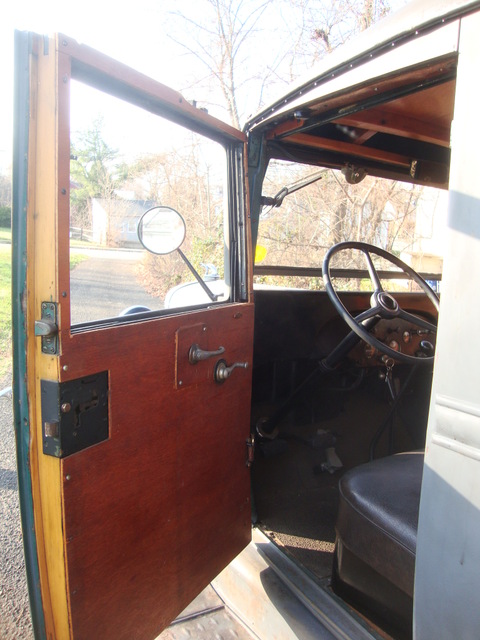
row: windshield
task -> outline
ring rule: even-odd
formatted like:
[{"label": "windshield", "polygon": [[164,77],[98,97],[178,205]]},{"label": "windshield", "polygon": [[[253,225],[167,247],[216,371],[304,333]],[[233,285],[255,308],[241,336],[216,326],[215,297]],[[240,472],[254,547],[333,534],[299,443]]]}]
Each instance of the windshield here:
[{"label": "windshield", "polygon": [[[345,171],[326,170],[321,179],[285,197],[280,207],[264,206],[260,216],[255,275],[255,283],[311,289],[323,288],[320,268],[326,252],[332,245],[345,241],[357,241],[369,243],[393,253],[434,282],[441,278],[443,258],[443,232],[446,214],[447,194],[443,190],[365,175],[356,185],[346,181]],[[284,185],[290,185],[313,173],[311,166],[273,160],[269,166],[263,188],[264,197],[277,194]],[[339,260],[333,265],[335,269],[348,269],[349,273],[339,283],[341,287],[350,290],[363,289],[368,283],[363,277],[353,278],[350,271],[354,269],[365,269],[363,256],[352,250],[340,253]],[[383,265],[379,258],[378,269],[392,269],[391,265]],[[389,282],[387,288],[395,288],[396,284]]]}]

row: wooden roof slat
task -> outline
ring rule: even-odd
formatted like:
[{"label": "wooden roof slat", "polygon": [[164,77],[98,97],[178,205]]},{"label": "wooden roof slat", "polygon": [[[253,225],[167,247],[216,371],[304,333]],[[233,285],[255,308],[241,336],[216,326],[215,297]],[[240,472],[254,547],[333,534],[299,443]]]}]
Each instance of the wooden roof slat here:
[{"label": "wooden roof slat", "polygon": [[337,123],[342,125],[395,135],[442,146],[448,148],[450,145],[450,129],[439,125],[432,121],[427,122],[410,116],[383,108],[384,109],[372,109],[360,112],[347,116],[335,121]]},{"label": "wooden roof slat", "polygon": [[366,159],[409,168],[411,165],[411,159],[399,154],[361,146],[354,143],[348,143],[306,134],[296,133],[284,139],[282,143],[295,144],[318,149],[322,149],[357,156]]},{"label": "wooden roof slat", "polygon": [[356,136],[353,142],[357,145],[362,145],[376,134],[378,132],[375,130],[370,129],[368,130],[360,130],[356,132]]}]

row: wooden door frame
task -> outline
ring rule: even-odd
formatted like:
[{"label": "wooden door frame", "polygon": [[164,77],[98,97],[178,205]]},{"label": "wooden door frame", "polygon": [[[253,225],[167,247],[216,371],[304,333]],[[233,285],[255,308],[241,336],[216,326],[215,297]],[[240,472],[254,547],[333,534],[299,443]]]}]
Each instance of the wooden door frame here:
[{"label": "wooden door frame", "polygon": [[[62,35],[49,39],[31,34],[17,34],[17,66],[21,72],[16,89],[17,104],[23,117],[16,130],[22,132],[17,151],[14,212],[14,259],[21,265],[25,254],[28,258],[14,278],[15,399],[20,399],[15,412],[22,494],[22,515],[33,622],[36,637],[69,638],[72,632],[72,615],[68,594],[69,586],[65,568],[66,550],[63,534],[65,523],[63,508],[64,490],[66,479],[62,459],[43,455],[40,380],[65,381],[72,375],[67,358],[74,352],[78,335],[71,334],[70,323],[68,245],[70,178],[69,93],[71,77],[83,80],[88,76],[92,85],[142,106],[148,102],[149,109],[221,143],[235,155],[235,149],[245,149],[246,141],[244,134],[195,108],[174,91]],[[42,301],[58,302],[59,356],[42,353],[41,339],[32,337],[34,324],[41,316]],[[245,302],[251,307],[252,281],[250,231],[247,215],[248,198],[236,174],[232,179],[246,212],[239,249],[246,254],[243,288]],[[28,164],[22,163],[22,155],[28,158]]]}]

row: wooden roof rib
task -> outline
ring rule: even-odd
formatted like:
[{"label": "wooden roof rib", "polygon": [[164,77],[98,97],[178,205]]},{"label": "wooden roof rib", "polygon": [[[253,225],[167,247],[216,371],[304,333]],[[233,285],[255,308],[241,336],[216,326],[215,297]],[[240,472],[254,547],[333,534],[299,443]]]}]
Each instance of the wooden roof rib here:
[{"label": "wooden roof rib", "polygon": [[323,163],[340,168],[348,161],[355,162],[373,175],[389,175],[410,181],[442,187],[447,187],[449,156],[450,134],[455,86],[454,76],[456,60],[452,56],[447,60],[432,62],[428,65],[355,87],[336,96],[309,102],[305,108],[286,115],[266,128],[265,137],[271,144],[275,157],[282,157],[282,148],[286,157],[302,149],[310,153],[308,162],[314,162],[312,152],[317,153],[318,165]]},{"label": "wooden roof rib", "polygon": [[450,156],[450,132],[453,115],[460,22],[462,16],[479,8],[480,4],[453,0],[443,19],[434,14],[434,1],[428,0],[411,7],[395,20],[402,18],[404,25],[395,36],[393,22],[387,21],[378,27],[374,40],[367,40],[353,49],[347,47],[327,58],[317,74],[285,95],[249,121],[245,129],[249,136],[263,138],[266,142],[267,157],[339,169],[350,163],[372,175],[444,188],[448,187]]}]

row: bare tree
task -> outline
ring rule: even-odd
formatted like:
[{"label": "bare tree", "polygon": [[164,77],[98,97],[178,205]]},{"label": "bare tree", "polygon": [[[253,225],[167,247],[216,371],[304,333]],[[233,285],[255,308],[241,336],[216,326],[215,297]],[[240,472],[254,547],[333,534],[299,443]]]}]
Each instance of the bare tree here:
[{"label": "bare tree", "polygon": [[232,124],[238,128],[247,115],[243,104],[248,103],[253,110],[262,106],[268,88],[294,81],[325,55],[387,14],[390,9],[388,0],[275,0],[200,0],[196,3],[197,15],[179,10],[171,13],[172,21],[171,37],[206,73],[192,83],[198,89],[202,86],[208,88],[209,95],[203,102],[211,100],[214,95],[219,96]]},{"label": "bare tree", "polygon": [[[219,275],[223,275],[224,255],[223,221],[224,213],[223,172],[224,154],[222,149],[214,143],[207,142],[198,136],[192,136],[191,144],[173,148],[160,154],[140,158],[130,167],[128,187],[139,197],[172,207],[180,212],[185,221],[187,233],[182,249],[199,273],[203,272],[202,265],[212,264],[217,268]],[[151,294],[162,297],[173,286],[192,279],[191,273],[176,253],[165,256],[154,256],[148,253],[140,268],[142,281]]]},{"label": "bare tree", "polygon": [[291,41],[292,45],[290,62],[291,80],[298,76],[299,68],[309,68],[326,55],[385,16],[390,12],[390,5],[388,0],[365,0],[361,2],[354,0],[287,0],[287,4],[291,5],[293,21],[291,25]]},{"label": "bare tree", "polygon": [[[178,36],[171,36],[182,48],[196,58],[206,70],[206,81],[214,80],[222,95],[231,123],[238,128],[240,127],[241,110],[239,106],[239,93],[248,80],[256,76],[250,70],[246,72],[248,49],[252,44],[252,39],[262,29],[261,20],[273,0],[264,0],[260,2],[252,0],[202,0],[201,6],[205,9],[201,19],[195,19],[188,14],[177,11],[172,14],[182,25],[182,30],[190,35],[188,41]],[[256,64],[262,64],[259,59]]]},{"label": "bare tree", "polygon": [[[258,242],[268,250],[268,264],[310,267],[320,267],[326,252],[332,245],[347,240],[362,240],[398,254],[412,249],[415,239],[415,214],[416,204],[422,193],[423,187],[368,176],[359,184],[348,184],[340,171],[327,171],[321,180],[296,192],[284,200],[282,206],[263,213],[260,221]],[[295,180],[312,172],[312,168],[299,167],[289,163],[273,162],[267,171],[266,193],[276,193],[287,183],[292,184]],[[322,286],[318,279],[284,277],[281,282],[275,279],[276,284],[309,288]],[[359,252],[343,252],[339,255],[343,262],[335,267],[355,266],[359,268],[365,268],[363,257]],[[261,282],[273,282],[267,277],[262,277]]]}]

